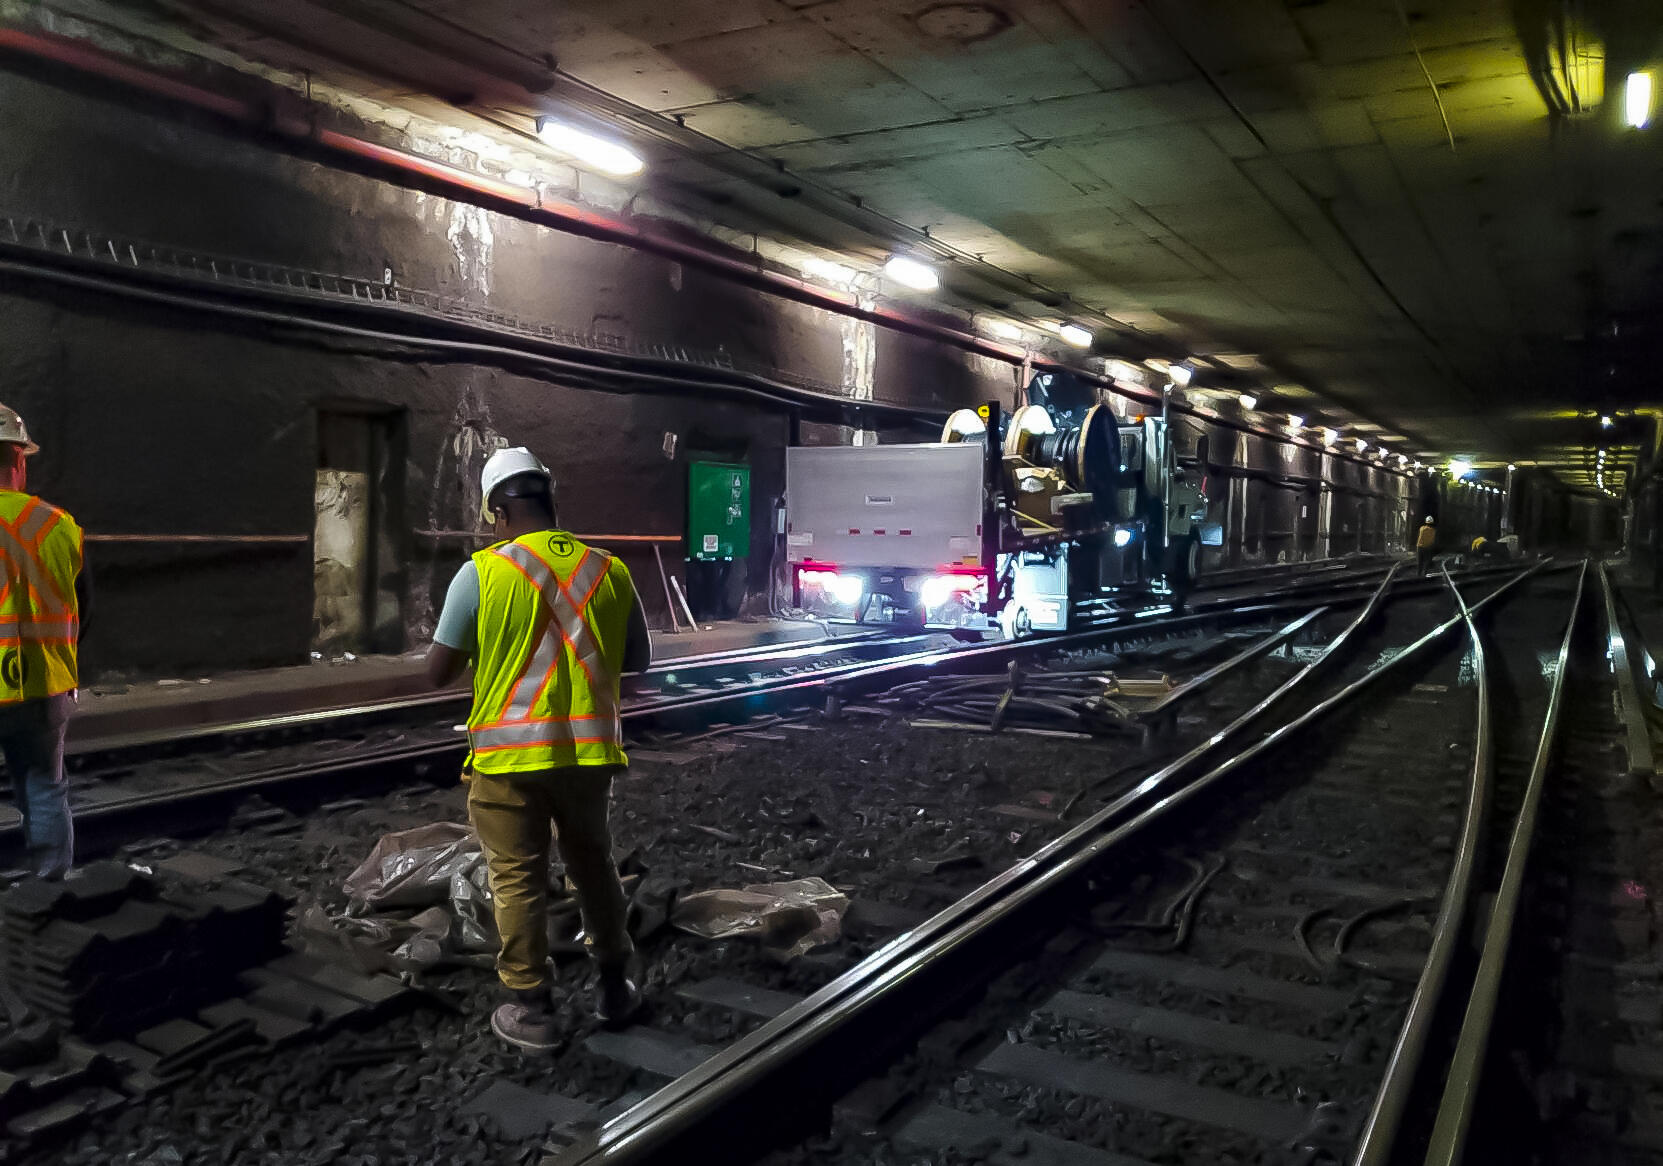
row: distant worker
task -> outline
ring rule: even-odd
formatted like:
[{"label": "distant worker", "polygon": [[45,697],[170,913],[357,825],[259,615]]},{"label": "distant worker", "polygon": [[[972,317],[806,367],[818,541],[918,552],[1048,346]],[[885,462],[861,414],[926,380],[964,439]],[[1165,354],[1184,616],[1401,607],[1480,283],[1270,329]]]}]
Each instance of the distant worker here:
[{"label": "distant worker", "polygon": [[500,942],[497,973],[513,999],[494,1010],[491,1029],[503,1040],[526,1050],[549,1051],[561,1043],[551,995],[548,924],[549,855],[554,838],[578,898],[587,943],[600,976],[596,1015],[608,1026],[622,1026],[640,1009],[641,997],[627,970],[634,949],[626,927],[627,901],[614,863],[608,818],[611,783],[627,765],[621,737],[620,674],[643,671],[650,662],[649,632],[629,572],[621,561],[558,530],[551,472],[524,447],[498,450],[487,460],[482,477],[483,515],[500,541],[472,556],[450,585],[427,661],[428,678],[437,688],[456,682],[472,658],[474,703],[468,722],[470,739],[469,814],[485,852]]},{"label": "distant worker", "polygon": [[1431,515],[1425,517],[1416,539],[1416,547],[1419,570],[1422,575],[1426,574],[1431,567],[1436,539],[1435,520]]},{"label": "distant worker", "polygon": [[74,834],[64,762],[65,730],[77,700],[79,644],[89,603],[81,527],[67,513],[26,492],[28,458],[38,452],[18,413],[0,404],[0,553],[5,575],[0,596],[0,748],[10,775],[32,873],[41,879],[61,880],[73,866]]},{"label": "distant worker", "polygon": [[1490,540],[1484,536],[1477,536],[1472,541],[1469,549],[1471,557],[1481,560],[1499,558],[1506,558],[1508,553],[1506,547]]}]

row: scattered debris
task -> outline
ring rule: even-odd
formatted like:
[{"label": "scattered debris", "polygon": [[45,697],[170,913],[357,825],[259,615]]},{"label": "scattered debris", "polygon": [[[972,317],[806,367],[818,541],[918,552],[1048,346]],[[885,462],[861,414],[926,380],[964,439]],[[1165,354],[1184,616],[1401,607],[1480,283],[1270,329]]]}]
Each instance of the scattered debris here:
[{"label": "scattered debris", "polygon": [[783,883],[755,884],[739,888],[702,891],[680,897],[670,911],[672,926],[707,939],[723,939],[744,936],[758,936],[772,956],[789,959],[837,938],[849,902],[846,896],[818,877],[811,876]]}]

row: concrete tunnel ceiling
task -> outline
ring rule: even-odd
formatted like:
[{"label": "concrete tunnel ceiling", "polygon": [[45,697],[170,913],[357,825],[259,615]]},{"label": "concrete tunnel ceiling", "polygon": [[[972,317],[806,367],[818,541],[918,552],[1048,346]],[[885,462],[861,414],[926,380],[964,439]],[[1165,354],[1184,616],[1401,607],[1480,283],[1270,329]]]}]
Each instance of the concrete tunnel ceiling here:
[{"label": "concrete tunnel ceiling", "polygon": [[175,43],[208,44],[238,60],[297,70],[394,108],[525,131],[536,112],[567,112],[640,145],[650,164],[635,186],[729,222],[872,263],[892,249],[942,258],[945,296],[1037,320],[1078,319],[1093,326],[1105,355],[1197,357],[1198,383],[1252,390],[1263,409],[1319,416],[1411,455],[1542,463],[1576,486],[1593,485],[1593,449],[1606,442],[1648,447],[1663,343],[1663,127],[1634,131],[1620,124],[1621,77],[1663,64],[1663,6],[1651,0],[1004,0],[953,4],[912,0],[296,0],[273,6],[259,0],[68,0],[75,15],[164,24]]}]

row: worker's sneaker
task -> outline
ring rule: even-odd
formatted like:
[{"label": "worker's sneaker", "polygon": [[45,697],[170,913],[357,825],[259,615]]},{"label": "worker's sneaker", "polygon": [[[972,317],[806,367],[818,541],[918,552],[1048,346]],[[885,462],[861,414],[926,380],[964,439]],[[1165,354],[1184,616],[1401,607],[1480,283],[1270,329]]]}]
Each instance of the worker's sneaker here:
[{"label": "worker's sneaker", "polygon": [[601,970],[597,994],[596,1017],[604,1027],[614,1029],[626,1027],[637,1017],[643,1005],[643,997],[634,982],[629,979],[625,969]]},{"label": "worker's sneaker", "polygon": [[491,1026],[494,1033],[506,1042],[524,1050],[535,1052],[548,1052],[557,1049],[561,1043],[561,1036],[546,988],[513,992],[514,999],[501,1005],[492,1013]]}]

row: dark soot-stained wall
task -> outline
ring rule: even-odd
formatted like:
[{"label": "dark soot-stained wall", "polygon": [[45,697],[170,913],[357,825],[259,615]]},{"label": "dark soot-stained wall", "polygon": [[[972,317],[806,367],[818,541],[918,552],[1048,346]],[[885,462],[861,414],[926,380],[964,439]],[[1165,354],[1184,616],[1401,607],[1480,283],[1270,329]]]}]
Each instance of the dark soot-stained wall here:
[{"label": "dark soot-stained wall", "polygon": [[[24,413],[44,449],[32,468],[32,488],[76,513],[92,535],[100,605],[87,649],[88,670],[236,667],[304,660],[312,627],[312,562],[308,543],[98,542],[97,535],[306,536],[312,531],[317,409],[352,403],[404,410],[408,452],[403,521],[406,645],[423,644],[445,584],[472,543],[446,534],[476,527],[479,469],[493,441],[529,445],[556,469],[563,523],[575,531],[612,534],[683,534],[687,453],[705,448],[746,455],[753,469],[751,595],[765,592],[772,499],[782,494],[788,411],[675,384],[626,393],[579,389],[485,364],[412,358],[386,346],[255,326],[17,277],[0,278],[0,399]],[[0,72],[0,212],[199,253],[378,279],[389,266],[397,282],[584,336],[621,337],[635,345],[678,346],[846,396],[946,410],[1014,393],[1011,367],[759,292],[664,258],[583,238],[272,150],[165,112]],[[654,622],[667,625],[664,595],[651,552],[624,551]],[[663,453],[666,432],[679,437],[673,461]],[[685,551],[665,548],[673,570]]]},{"label": "dark soot-stained wall", "polygon": [[[73,291],[28,276],[0,276],[0,399],[24,413],[44,450],[32,465],[32,488],[75,512],[92,535],[100,601],[87,651],[88,672],[260,666],[306,659],[313,612],[312,526],[319,409],[396,410],[407,456],[391,576],[401,579],[404,646],[424,645],[447,581],[474,542],[480,465],[496,441],[528,445],[555,467],[564,526],[588,534],[683,534],[687,458],[705,451],[752,466],[752,554],[744,587],[756,608],[767,593],[773,500],[783,493],[784,451],[794,429],[786,408],[671,383],[607,393],[526,374],[526,365],[423,358],[379,343],[231,321],[206,312],[150,306],[119,294]],[[839,396],[945,411],[995,398],[1012,404],[1018,372],[1009,365],[748,289],[695,267],[583,238],[262,147],[168,112],[0,72],[0,212],[204,254],[377,279],[390,267],[397,283],[584,336],[684,349]],[[1207,567],[1401,548],[1413,486],[1400,476],[1190,418],[1180,423],[1180,449],[1189,454],[1208,435],[1214,521],[1224,525],[1224,545],[1206,550]],[[664,592],[650,551],[624,550],[654,624],[668,626]],[[853,416],[804,415],[797,436],[807,444],[853,440]],[[867,413],[858,424],[885,441],[930,439],[932,428]],[[1317,485],[1265,482],[1268,475],[1341,482],[1325,511]],[[666,564],[679,573],[684,547],[666,547]],[[228,541],[178,542],[177,535],[219,536]],[[289,542],[247,543],[248,536],[288,536]],[[677,435],[674,458],[664,454],[666,432]]]}]

